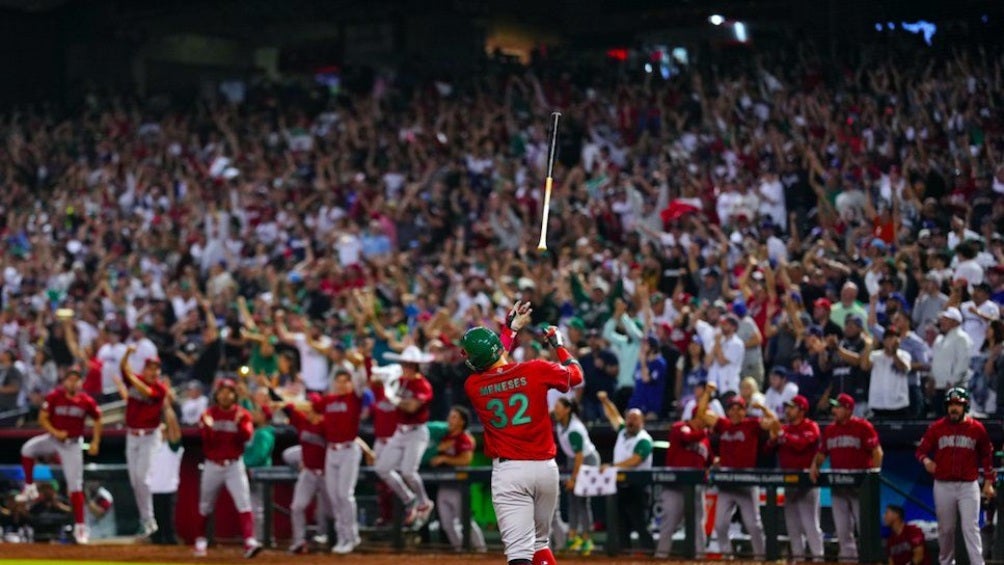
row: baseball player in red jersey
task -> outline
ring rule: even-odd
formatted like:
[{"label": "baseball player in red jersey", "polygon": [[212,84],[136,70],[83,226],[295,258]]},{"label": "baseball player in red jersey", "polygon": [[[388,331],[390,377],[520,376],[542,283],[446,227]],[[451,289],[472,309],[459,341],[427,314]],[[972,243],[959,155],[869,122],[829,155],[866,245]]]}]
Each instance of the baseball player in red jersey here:
[{"label": "baseball player in red jersey", "polygon": [[332,549],[332,553],[347,554],[353,551],[361,542],[358,531],[357,510],[355,490],[359,474],[361,455],[361,447],[357,441],[361,413],[364,407],[362,392],[354,389],[352,376],[346,369],[341,369],[336,373],[331,392],[313,403],[313,410],[322,416],[322,428],[327,447],[325,458],[325,484],[332,510],[338,540]]},{"label": "baseball player in red jersey", "polygon": [[74,538],[77,544],[88,544],[89,535],[85,522],[85,499],[83,491],[83,459],[82,444],[86,418],[90,417],[94,423],[88,454],[95,457],[98,453],[102,434],[101,411],[92,398],[80,390],[82,379],[81,370],[75,367],[69,369],[63,379],[62,386],[56,388],[46,396],[39,415],[39,424],[47,433],[30,439],[21,447],[21,457],[25,478],[24,490],[19,496],[20,500],[28,502],[38,499],[38,491],[33,480],[34,462],[41,457],[59,456],[70,497],[74,518]]},{"label": "baseball player in red jersey", "polygon": [[[769,446],[776,447],[780,469],[806,472],[810,468],[818,452],[821,434],[817,423],[807,418],[809,407],[808,399],[801,395],[797,395],[784,404],[786,423],[782,424],[776,420],[771,421]],[[785,487],[785,499],[784,514],[787,531],[790,539],[791,557],[796,561],[803,561],[805,554],[805,546],[807,542],[812,559],[823,558],[823,538],[820,525],[820,507],[819,488],[807,488]]]},{"label": "baseball player in red jersey", "polygon": [[133,489],[141,522],[141,537],[151,537],[158,529],[158,525],[154,518],[152,492],[147,480],[153,455],[160,446],[160,426],[167,389],[159,380],[160,372],[160,360],[156,357],[150,357],[145,360],[142,373],[139,377],[133,372],[129,359],[136,349],[135,345],[129,345],[120,363],[120,368],[125,380],[127,391],[126,414],[125,418],[128,434],[126,440],[126,458],[130,483]]},{"label": "baseball player in red jersey", "polygon": [[[399,370],[399,365],[393,365],[386,367],[373,367],[374,378],[370,381],[370,386],[374,399],[374,404],[370,412],[372,421],[374,440],[373,452],[378,460],[383,450],[396,430],[398,421],[397,414],[397,407],[388,396],[384,383],[378,375],[385,374],[388,369]],[[393,520],[393,492],[387,484],[381,480],[376,480],[377,499],[379,510],[379,516],[375,525],[387,525]]]},{"label": "baseball player in red jersey", "polygon": [[561,364],[537,360],[521,363],[510,363],[501,341],[495,333],[483,326],[467,330],[460,343],[467,357],[466,364],[475,371],[465,382],[465,390],[484,427],[485,454],[493,460],[491,491],[508,565],[555,565],[556,561],[549,547],[550,527],[557,503],[559,491],[558,469],[555,460],[556,450],[547,398],[550,389],[566,392],[583,381],[581,366],[564,347],[562,333],[552,325],[544,334]]},{"label": "baseball player in red jersey", "polygon": [[[704,420],[695,418],[689,421],[678,421],[671,426],[668,437],[670,445],[666,452],[665,465],[670,468],[691,469],[706,469],[711,461],[712,449]],[[684,490],[678,487],[664,486],[661,495],[662,516],[660,526],[660,535],[655,554],[655,558],[664,559],[669,557],[673,535],[684,519]],[[706,545],[704,507],[704,487],[696,487],[694,507],[697,526],[694,533],[697,559],[702,559]]]},{"label": "baseball player in red jersey", "polygon": [[984,478],[983,497],[992,498],[994,494],[995,471],[992,463],[993,447],[983,424],[967,415],[969,396],[965,388],[955,387],[946,392],[945,401],[947,415],[931,424],[922,439],[916,451],[917,458],[934,477],[934,497],[938,526],[939,562],[944,565],[955,563],[955,535],[957,514],[971,565],[983,565],[982,541],[979,530],[980,490],[978,482],[979,470],[982,466]]},{"label": "baseball player in red jersey", "polygon": [[433,361],[433,356],[423,353],[417,346],[409,346],[400,354],[385,354],[386,359],[400,362],[402,369],[399,394],[397,401],[397,429],[376,460],[375,469],[380,478],[389,486],[402,502],[407,510],[405,525],[418,529],[428,520],[435,505],[429,498],[418,470],[430,438],[426,424],[429,419],[429,408],[433,395],[432,386],[419,371],[419,365]]},{"label": "baseball player in red jersey", "polygon": [[[202,436],[205,459],[200,486],[199,511],[196,517],[196,532],[205,532],[207,516],[214,510],[220,489],[225,485],[237,510],[244,542],[244,558],[254,558],[263,547],[254,537],[254,524],[249,483],[242,456],[246,445],[253,433],[252,415],[237,404],[237,385],[232,379],[223,379],[217,384],[214,394],[215,404],[206,410],[199,420]],[[195,542],[195,556],[206,556],[207,539],[200,535]]]},{"label": "baseball player in red jersey", "polygon": [[[458,467],[469,466],[473,458],[476,443],[474,438],[467,430],[470,418],[469,410],[461,406],[453,406],[450,411],[447,421],[447,433],[437,447],[437,454],[431,459],[430,464],[435,467]],[[461,514],[462,489],[468,489],[468,485],[443,484],[438,488],[437,505],[441,527],[455,551],[463,550]],[[483,533],[473,519],[470,522],[470,538],[472,547],[479,552],[487,551]]]},{"label": "baseball player in red jersey", "polygon": [[[723,468],[738,469],[755,469],[761,446],[761,430],[767,428],[771,419],[776,419],[772,412],[760,403],[755,403],[752,407],[760,410],[768,417],[764,419],[747,417],[746,401],[740,395],[734,395],[725,403],[726,418],[721,418],[714,413],[706,410],[707,401],[701,402],[695,412],[695,418],[702,418],[719,437],[717,464]],[[733,554],[728,530],[737,506],[744,526],[750,537],[755,559],[762,559],[765,554],[765,539],[759,511],[759,489],[755,487],[725,487],[719,486],[715,522],[716,537],[722,554]],[[710,383],[704,395],[709,398],[715,387]]]},{"label": "baseball player in red jersey", "polygon": [[[816,482],[823,463],[829,456],[832,470],[864,470],[881,468],[883,454],[876,431],[869,421],[853,415],[855,400],[848,394],[842,393],[835,399],[830,400],[834,421],[823,430],[821,446],[810,468],[810,477]],[[839,546],[838,559],[856,561],[858,554],[855,536],[859,524],[860,508],[858,494],[854,489],[842,488],[831,488],[831,504]]]},{"label": "baseball player in red jersey", "polygon": [[924,532],[917,526],[905,523],[905,514],[903,508],[895,505],[889,505],[884,516],[884,523],[891,530],[886,542],[889,565],[928,565],[928,560]]},{"label": "baseball player in red jersey", "polygon": [[[300,410],[292,403],[287,403],[283,409],[289,419],[290,424],[296,429],[301,449],[300,470],[294,489],[293,497],[290,507],[290,515],[292,530],[292,543],[288,552],[295,554],[307,554],[309,549],[306,537],[306,510],[312,500],[317,500],[315,511],[318,532],[323,535],[327,530],[327,520],[331,515],[330,500],[324,484],[325,456],[327,448],[321,416],[312,411],[306,412]],[[309,393],[306,400],[312,405],[321,402],[321,396],[315,393]]]}]

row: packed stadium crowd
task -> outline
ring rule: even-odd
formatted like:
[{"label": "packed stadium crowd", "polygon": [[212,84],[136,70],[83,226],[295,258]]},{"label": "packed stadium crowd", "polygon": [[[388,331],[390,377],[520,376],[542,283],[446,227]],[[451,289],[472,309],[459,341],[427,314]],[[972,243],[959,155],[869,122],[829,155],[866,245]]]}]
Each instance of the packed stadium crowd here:
[{"label": "packed stadium crowd", "polygon": [[[912,419],[944,415],[965,387],[965,405],[982,414],[997,413],[1004,370],[1004,152],[1001,54],[983,50],[919,53],[913,43],[867,46],[838,62],[821,57],[811,46],[698,59],[666,81],[642,72],[596,72],[569,60],[539,60],[527,68],[494,61],[488,71],[468,81],[415,83],[380,76],[364,94],[254,84],[238,96],[201,101],[183,111],[151,101],[92,96],[71,116],[36,107],[4,115],[0,167],[3,240],[0,411],[26,410],[19,422],[30,423],[65,373],[78,371],[83,389],[100,403],[119,398],[154,366],[176,388],[181,425],[203,425],[218,377],[254,415],[254,429],[265,420],[295,418],[275,408],[276,398],[323,408],[333,390],[366,389],[382,369],[400,363],[428,378],[431,418],[443,420],[468,402],[462,337],[469,328],[518,329],[511,355],[516,360],[557,359],[552,323],[581,365],[585,383],[573,392],[587,424],[609,420],[642,431],[646,420],[681,420],[728,435],[732,413],[753,416],[777,443],[787,419],[860,417]],[[547,145],[546,116],[558,107],[566,117],[551,206],[548,253],[536,253]],[[428,518],[432,504],[417,481],[388,468],[380,476],[409,507],[411,521]],[[522,328],[510,326],[517,301],[533,304]],[[865,463],[882,459],[875,439],[868,435]]]}]

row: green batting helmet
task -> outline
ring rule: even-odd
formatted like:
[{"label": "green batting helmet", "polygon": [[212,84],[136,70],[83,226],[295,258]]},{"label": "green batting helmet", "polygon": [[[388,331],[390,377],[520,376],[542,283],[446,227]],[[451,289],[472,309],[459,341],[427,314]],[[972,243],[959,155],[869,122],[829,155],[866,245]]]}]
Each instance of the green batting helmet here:
[{"label": "green batting helmet", "polygon": [[945,399],[946,410],[949,404],[955,403],[959,403],[963,405],[967,411],[970,404],[968,391],[961,387],[953,387],[946,392]]},{"label": "green batting helmet", "polygon": [[484,327],[479,326],[468,330],[461,339],[460,344],[466,354],[466,364],[475,371],[483,371],[498,361],[504,351],[500,338],[492,331]]}]

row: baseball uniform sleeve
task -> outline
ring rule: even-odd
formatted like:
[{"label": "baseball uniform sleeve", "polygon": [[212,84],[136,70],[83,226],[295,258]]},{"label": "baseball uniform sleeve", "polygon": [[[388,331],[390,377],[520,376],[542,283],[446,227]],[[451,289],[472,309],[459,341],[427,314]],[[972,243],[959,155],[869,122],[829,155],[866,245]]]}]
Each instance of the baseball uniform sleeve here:
[{"label": "baseball uniform sleeve", "polygon": [[651,440],[643,438],[638,440],[636,444],[633,452],[644,460],[652,453],[653,447]]},{"label": "baseball uniform sleeve", "polygon": [[508,326],[504,326],[501,331],[499,337],[505,351],[511,353],[517,342],[516,337],[516,333],[512,331]]},{"label": "baseball uniform sleeve", "polygon": [[930,454],[936,440],[939,426],[939,422],[936,422],[928,427],[919,444],[915,453],[916,459],[921,462]]},{"label": "baseball uniform sleeve", "polygon": [[468,432],[464,432],[458,436],[455,442],[455,450],[458,455],[460,454],[474,451],[475,447],[475,441],[472,435]]},{"label": "baseball uniform sleeve", "polygon": [[822,431],[821,435],[820,448],[819,452],[825,456],[829,456],[830,452],[828,448],[827,439],[829,433],[833,426],[831,426]]},{"label": "baseball uniform sleeve", "polygon": [[296,409],[292,403],[287,403],[283,408],[284,411],[289,419],[290,424],[298,431],[301,431],[306,426],[307,422],[305,416],[300,411]]},{"label": "baseball uniform sleeve", "polygon": [[92,419],[96,420],[101,418],[102,413],[99,406],[97,404],[89,395],[82,395],[86,400],[86,412]]},{"label": "baseball uniform sleeve", "polygon": [[238,417],[238,436],[241,442],[244,443],[248,442],[252,437],[254,430],[253,423],[250,414],[242,408],[239,408],[240,413]]},{"label": "baseball uniform sleeve", "polygon": [[416,386],[412,390],[414,399],[418,401],[422,404],[426,404],[432,400],[433,394],[431,384],[425,379],[423,378],[412,381]]},{"label": "baseball uniform sleeve", "polygon": [[977,448],[978,459],[983,469],[985,480],[992,484],[995,482],[996,474],[993,464],[993,446],[985,427],[979,423],[978,433]]},{"label": "baseball uniform sleeve", "polygon": [[876,431],[871,423],[866,420],[861,420],[862,436],[862,448],[871,451],[879,446],[879,439]]},{"label": "baseball uniform sleeve", "polygon": [[574,453],[578,453],[582,452],[584,443],[582,435],[578,431],[574,431],[569,433],[569,442],[571,446]]},{"label": "baseball uniform sleeve", "polygon": [[818,449],[820,439],[819,426],[813,421],[811,426],[807,426],[804,430],[800,430],[792,433],[785,433],[783,442],[789,450],[798,453],[803,453],[808,450]]},{"label": "baseball uniform sleeve", "polygon": [[694,428],[688,425],[681,426],[675,426],[671,428],[669,436],[670,442],[675,442],[683,444],[688,444],[700,441],[706,437],[706,432],[702,429]]}]

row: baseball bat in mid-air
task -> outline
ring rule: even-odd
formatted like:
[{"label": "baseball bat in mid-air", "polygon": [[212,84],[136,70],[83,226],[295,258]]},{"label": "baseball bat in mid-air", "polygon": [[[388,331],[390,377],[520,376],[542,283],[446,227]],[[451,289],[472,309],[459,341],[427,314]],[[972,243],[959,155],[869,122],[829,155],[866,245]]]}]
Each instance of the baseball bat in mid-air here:
[{"label": "baseball bat in mid-air", "polygon": [[547,246],[546,240],[547,236],[549,209],[553,179],[552,176],[557,147],[556,146],[559,121],[561,117],[561,113],[556,111],[551,114],[552,124],[548,155],[544,197],[542,215],[542,222],[539,242],[537,247],[538,251],[547,251]]}]

